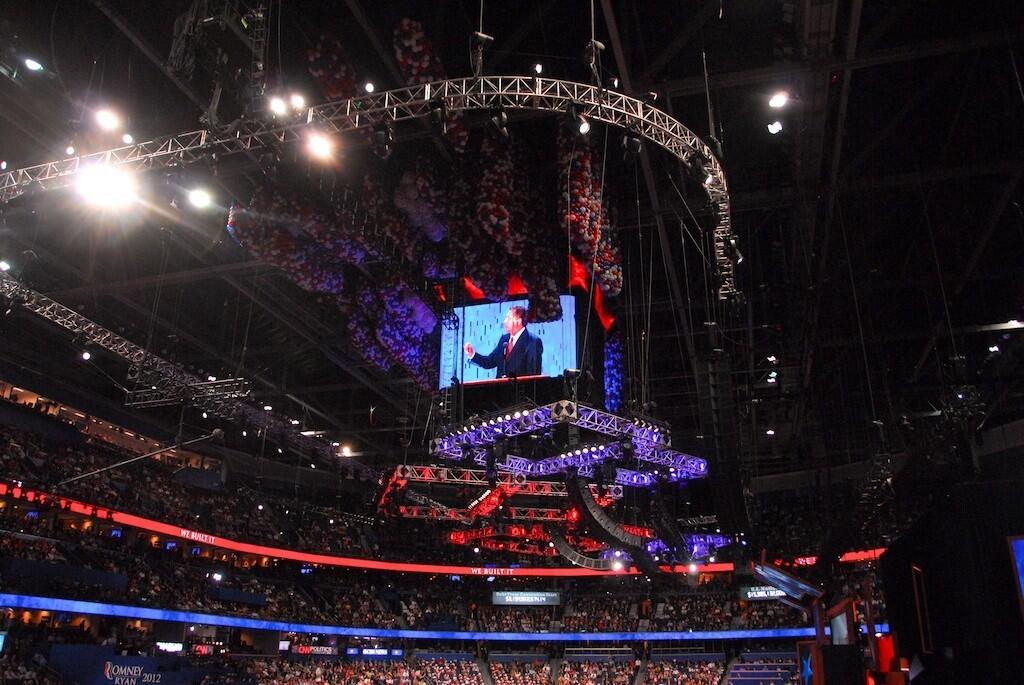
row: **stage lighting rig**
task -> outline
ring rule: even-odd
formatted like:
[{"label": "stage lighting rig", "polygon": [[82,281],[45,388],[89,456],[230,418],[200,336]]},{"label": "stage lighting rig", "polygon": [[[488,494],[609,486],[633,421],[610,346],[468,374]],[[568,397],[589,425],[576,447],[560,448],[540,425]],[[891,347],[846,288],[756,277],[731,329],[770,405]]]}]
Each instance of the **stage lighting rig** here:
[{"label": "stage lighting rig", "polygon": [[394,134],[392,122],[385,118],[373,126],[372,133],[372,137],[375,154],[383,160],[389,159],[393,151]]},{"label": "stage lighting rig", "polygon": [[429,101],[429,111],[428,118],[431,124],[438,130],[441,135],[446,135],[448,131],[448,113],[447,106],[443,98],[437,97]]},{"label": "stage lighting rig", "polygon": [[491,127],[501,139],[506,142],[510,140],[510,135],[507,127],[508,121],[508,115],[504,109],[499,109],[489,118],[489,123]]}]

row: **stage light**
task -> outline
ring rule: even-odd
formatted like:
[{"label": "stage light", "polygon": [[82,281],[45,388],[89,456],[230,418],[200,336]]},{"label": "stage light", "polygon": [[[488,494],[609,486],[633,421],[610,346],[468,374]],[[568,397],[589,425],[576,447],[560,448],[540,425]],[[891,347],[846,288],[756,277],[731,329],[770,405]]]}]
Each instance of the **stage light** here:
[{"label": "stage light", "polygon": [[244,429],[241,433],[242,437],[247,437],[247,431],[245,430]]},{"label": "stage light", "polygon": [[764,433],[768,436],[773,436],[776,434],[775,433],[774,429],[767,429]]},{"label": "stage light", "polygon": [[614,88],[618,88],[620,84],[619,79],[616,77],[612,77],[611,82],[610,82],[612,87]]},{"label": "stage light", "polygon": [[310,469],[316,469],[316,465],[315,463],[311,463],[310,465]]},{"label": "stage light", "polygon": [[112,131],[118,129],[121,125],[121,118],[112,110],[106,108],[97,111],[95,115],[95,119],[100,128],[106,131]]},{"label": "stage light", "polygon": [[287,111],[287,105],[283,99],[279,97],[272,97],[269,102],[269,110],[276,116],[283,116]]},{"label": "stage light", "polygon": [[202,411],[202,417],[203,419],[207,419],[208,417],[208,413],[204,411],[203,413]]},{"label": "stage light", "polygon": [[532,67],[533,72],[537,75],[541,75],[543,72],[543,65],[540,63],[536,63],[532,65]]},{"label": "stage light", "polygon": [[614,553],[614,555],[617,559],[618,558],[622,556],[622,552],[618,550],[617,549]]},{"label": "stage light", "polygon": [[768,379],[767,377],[767,383],[771,384],[775,384],[777,382],[777,378],[773,377],[769,377]]},{"label": "stage light", "polygon": [[36,60],[32,58],[25,58],[23,61],[25,67],[31,71],[37,72],[38,71],[42,71],[44,67],[41,63]]},{"label": "stage light", "polygon": [[209,374],[207,378],[208,382],[215,382],[217,381],[217,377]]},{"label": "stage light", "polygon": [[382,159],[387,159],[392,154],[394,137],[393,126],[390,120],[384,119],[375,124],[372,130],[372,137],[375,154]]},{"label": "stage light", "polygon": [[5,260],[0,260],[0,272],[8,272],[11,268],[11,264]]},{"label": "stage light", "polygon": [[478,553],[477,554],[480,552],[480,548],[478,547],[474,547],[473,549],[474,553]]},{"label": "stage light", "polygon": [[8,164],[5,159],[4,161],[0,161],[0,171],[5,171],[7,168]]},{"label": "stage light", "polygon": [[128,145],[133,144],[134,140],[133,136],[129,133],[123,133],[122,140],[124,144]]},{"label": "stage light", "polygon": [[268,412],[273,410],[273,408],[272,406],[268,404],[263,406],[263,410]]},{"label": "stage light", "polygon": [[212,576],[213,580],[216,582],[220,582],[223,578],[222,574],[218,572],[214,572]]},{"label": "stage light", "polygon": [[317,159],[324,160],[331,158],[333,154],[334,146],[334,142],[328,137],[319,133],[315,133],[310,135],[307,141],[307,150],[311,156]]},{"label": "stage light", "polygon": [[789,99],[788,93],[784,91],[780,91],[771,96],[768,103],[771,108],[775,109],[779,109],[783,107],[788,103]]},{"label": "stage light", "polygon": [[508,119],[507,113],[503,110],[498,110],[489,120],[490,124],[496,132],[502,139],[507,141],[510,137],[507,127]]},{"label": "stage light", "polygon": [[206,190],[199,188],[191,190],[188,195],[189,202],[195,207],[200,208],[207,208],[211,203],[211,196]]},{"label": "stage light", "polygon": [[770,134],[775,135],[781,132],[783,128],[781,121],[775,121],[767,125],[767,129]]},{"label": "stage light", "polygon": [[300,111],[305,108],[305,99],[301,94],[295,93],[290,96],[289,101],[293,109]]},{"label": "stage light", "polygon": [[709,562],[711,563],[715,563],[716,559],[716,557],[714,556],[710,556],[709,558]]},{"label": "stage light", "polygon": [[300,421],[296,419],[290,419],[290,424],[293,425],[299,425],[300,423]]},{"label": "stage light", "polygon": [[137,182],[134,176],[125,170],[120,168],[103,165],[97,165],[86,168],[79,173],[76,183],[76,187],[80,195],[90,204],[101,207],[114,208],[123,207],[131,203],[136,199],[137,189]]},{"label": "stage light", "polygon": [[348,457],[352,455],[352,448],[348,445],[343,445],[341,448],[341,456]]},{"label": "stage light", "polygon": [[76,148],[72,145],[68,145],[65,149],[65,153],[70,156],[75,154]]},{"label": "stage light", "polygon": [[619,572],[623,570],[624,566],[623,562],[619,560],[614,560],[611,566],[613,571]]},{"label": "stage light", "polygon": [[778,361],[777,357],[774,355],[770,355],[766,358],[769,363],[774,364]]},{"label": "stage light", "polygon": [[260,504],[257,507],[257,508],[259,511],[263,511],[264,509],[264,505]]},{"label": "stage light", "polygon": [[711,185],[714,181],[714,175],[709,171],[708,171],[703,181],[703,186],[707,186]]},{"label": "stage light", "polygon": [[565,120],[566,124],[570,129],[579,135],[586,135],[591,130],[591,125],[583,115],[581,104],[574,102],[570,102],[565,111]]},{"label": "stage light", "polygon": [[366,93],[371,94],[375,91],[375,83],[367,81],[364,85],[364,89]]},{"label": "stage light", "polygon": [[548,542],[548,546],[549,548],[553,548],[555,547],[555,543],[551,541]]},{"label": "stage light", "polygon": [[991,353],[999,353],[1000,349],[998,345],[992,345],[988,347],[988,351]]},{"label": "stage light", "polygon": [[694,563],[690,563],[688,567],[688,571],[691,573],[696,573],[698,569],[698,565]]},{"label": "stage light", "polygon": [[88,361],[90,360],[92,356],[90,351],[86,350],[85,350],[81,352],[81,357],[84,361]]}]

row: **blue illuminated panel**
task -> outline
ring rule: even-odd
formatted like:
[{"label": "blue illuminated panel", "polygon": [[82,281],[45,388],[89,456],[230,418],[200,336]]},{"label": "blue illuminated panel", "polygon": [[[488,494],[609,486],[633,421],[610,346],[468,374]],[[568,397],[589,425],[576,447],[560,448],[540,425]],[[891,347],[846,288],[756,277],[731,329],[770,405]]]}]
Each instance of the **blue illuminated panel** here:
[{"label": "blue illuminated panel", "polygon": [[[7,607],[120,617],[263,630],[331,635],[413,639],[517,641],[534,641],[538,640],[568,642],[597,641],[667,641],[690,640],[790,638],[813,637],[813,628],[795,628],[678,632],[562,633],[525,633],[458,631],[432,631],[362,628],[295,623],[165,609],[158,609],[85,601],[0,593],[0,607]],[[875,632],[888,633],[888,624],[878,624]]]}]

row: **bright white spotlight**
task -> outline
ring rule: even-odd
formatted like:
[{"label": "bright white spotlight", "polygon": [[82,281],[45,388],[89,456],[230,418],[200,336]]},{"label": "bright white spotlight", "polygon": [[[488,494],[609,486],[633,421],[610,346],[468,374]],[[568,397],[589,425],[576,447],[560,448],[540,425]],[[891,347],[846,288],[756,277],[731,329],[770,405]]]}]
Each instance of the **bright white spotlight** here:
[{"label": "bright white spotlight", "polygon": [[535,63],[532,67],[533,72],[538,75],[542,74],[543,72],[543,65],[540,63]]},{"label": "bright white spotlight", "polygon": [[783,128],[783,125],[781,121],[775,121],[767,125],[767,129],[770,134],[775,135],[781,132]]},{"label": "bright white spotlight", "polygon": [[75,154],[76,148],[72,145],[68,145],[65,149],[65,153],[70,156]]},{"label": "bright white spotlight", "polygon": [[291,95],[289,100],[291,105],[293,109],[298,110],[303,110],[305,107],[305,102],[304,97],[300,94],[296,93]]},{"label": "bright white spotlight", "polygon": [[220,582],[223,578],[222,574],[218,572],[214,572],[212,575],[213,580],[217,582]]},{"label": "bright white spotlight", "polygon": [[11,268],[11,264],[5,260],[0,260],[0,272],[8,272]]},{"label": "bright white spotlight", "polygon": [[101,109],[95,113],[96,122],[100,128],[106,131],[112,131],[118,129],[121,125],[121,119],[115,112],[109,109]]},{"label": "bright white spotlight", "polygon": [[125,133],[122,137],[122,142],[127,145],[133,144],[134,140],[133,136],[129,133]]},{"label": "bright white spotlight", "polygon": [[284,115],[287,111],[287,105],[283,99],[279,97],[272,97],[269,102],[269,106],[270,110],[274,115],[279,116]]},{"label": "bright white spotlight", "polygon": [[24,66],[31,71],[43,71],[43,65],[35,59],[29,58],[24,58]]},{"label": "bright white spotlight", "polygon": [[334,148],[334,142],[328,137],[319,133],[315,133],[308,138],[307,143],[307,149],[311,156],[317,159],[324,160],[329,159],[332,155]]},{"label": "bright white spotlight", "polygon": [[578,129],[580,134],[585,135],[590,132],[591,127],[590,123],[586,119],[582,119],[579,124]]},{"label": "bright white spotlight", "polygon": [[620,572],[624,569],[624,565],[622,561],[618,560],[614,560],[611,566],[613,571]]},{"label": "bright white spotlight", "polygon": [[263,409],[268,412],[273,410],[273,408],[272,406],[268,404],[263,406]]},{"label": "bright white spotlight", "polygon": [[770,437],[775,435],[775,433],[774,429],[767,429],[765,432],[766,435]]},{"label": "bright white spotlight", "polygon": [[90,204],[101,207],[114,208],[124,207],[134,202],[137,197],[137,182],[135,176],[123,169],[104,165],[98,165],[85,168],[79,173],[76,185],[79,194]]},{"label": "bright white spotlight", "polygon": [[788,103],[789,97],[788,93],[784,91],[780,91],[771,96],[768,103],[771,108],[778,109],[783,107]]},{"label": "bright white spotlight", "polygon": [[207,379],[209,383],[210,382],[215,382],[217,381],[217,377],[213,375],[208,375]]},{"label": "bright white spotlight", "polygon": [[7,168],[8,164],[6,160],[2,160],[4,161],[0,161],[0,171],[5,171]]},{"label": "bright white spotlight", "polygon": [[711,185],[714,181],[715,179],[713,174],[709,172],[708,172],[703,182],[704,185],[707,186]]},{"label": "bright white spotlight", "polygon": [[372,82],[366,82],[364,85],[364,89],[366,93],[373,93],[375,90],[375,84]]},{"label": "bright white spotlight", "polygon": [[86,350],[81,353],[81,358],[86,361],[90,360],[92,356],[91,354],[92,353],[87,350]]},{"label": "bright white spotlight", "polygon": [[190,191],[188,195],[189,202],[194,206],[198,208],[203,208],[208,207],[211,203],[211,196],[205,189],[197,188]]},{"label": "bright white spotlight", "polygon": [[696,573],[698,569],[698,565],[694,563],[690,563],[688,569],[690,573]]},{"label": "bright white spotlight", "polygon": [[351,456],[352,452],[351,447],[347,445],[343,445],[341,448],[341,455],[347,457]]}]

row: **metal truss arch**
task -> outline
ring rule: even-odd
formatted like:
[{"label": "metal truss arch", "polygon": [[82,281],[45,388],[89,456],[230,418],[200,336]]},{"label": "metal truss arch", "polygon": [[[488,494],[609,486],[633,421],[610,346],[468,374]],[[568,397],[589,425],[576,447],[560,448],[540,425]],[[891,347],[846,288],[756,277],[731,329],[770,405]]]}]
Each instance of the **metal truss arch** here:
[{"label": "metal truss arch", "polygon": [[713,231],[716,263],[719,274],[718,299],[725,299],[736,293],[734,265],[727,252],[732,235],[729,188],[720,162],[707,144],[675,118],[642,100],[615,91],[584,83],[529,76],[489,76],[445,80],[324,103],[310,108],[301,119],[284,124],[274,120],[236,123],[228,132],[194,131],[62,160],[53,161],[0,174],[0,202],[6,202],[34,188],[43,189],[64,186],[79,171],[95,164],[117,165],[140,170],[195,162],[212,153],[223,155],[285,145],[297,141],[310,130],[341,133],[370,127],[383,120],[397,122],[427,117],[433,100],[442,99],[450,112],[497,109],[563,112],[570,103],[576,103],[585,117],[627,130],[653,143],[686,163],[696,154],[703,160],[708,179],[704,185],[714,208],[715,222]]}]

